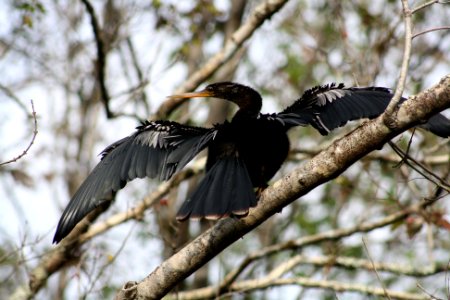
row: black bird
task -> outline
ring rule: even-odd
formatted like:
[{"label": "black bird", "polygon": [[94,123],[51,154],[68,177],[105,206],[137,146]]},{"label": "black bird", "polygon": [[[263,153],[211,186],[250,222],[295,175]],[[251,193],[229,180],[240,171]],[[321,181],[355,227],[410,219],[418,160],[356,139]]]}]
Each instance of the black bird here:
[{"label": "black bird", "polygon": [[[306,91],[303,96],[280,113],[268,114],[261,114],[262,100],[260,94],[251,88],[240,84],[229,82],[219,82],[208,86],[202,91],[171,96],[173,98],[216,97],[236,103],[239,109],[230,121],[207,128],[188,126],[170,121],[145,121],[133,134],[114,143],[101,152],[102,159],[82,184],[68,204],[61,217],[54,238],[56,244],[67,236],[79,221],[104,201],[105,196],[124,187],[127,182],[137,178],[147,177],[168,180],[174,174],[179,171],[203,149],[208,148],[208,156],[205,176],[195,191],[188,198],[180,208],[177,219],[198,218],[216,219],[228,216],[245,217],[250,207],[256,206],[257,198],[253,188],[263,190],[287,157],[289,149],[289,141],[286,133],[291,127],[311,125],[324,135],[349,121],[364,118],[374,118],[383,113],[393,95],[389,89],[381,87],[345,88],[343,84],[334,84],[318,86]],[[448,137],[450,133],[450,121],[441,114],[435,114],[422,127],[441,137]]]}]

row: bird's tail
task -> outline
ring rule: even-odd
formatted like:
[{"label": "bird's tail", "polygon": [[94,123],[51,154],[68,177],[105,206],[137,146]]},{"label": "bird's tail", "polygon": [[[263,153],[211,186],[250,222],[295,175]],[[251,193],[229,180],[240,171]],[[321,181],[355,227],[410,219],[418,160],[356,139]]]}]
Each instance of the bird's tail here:
[{"label": "bird's tail", "polygon": [[440,137],[445,138],[446,138],[450,137],[450,121],[444,115],[439,113],[439,114],[434,115],[425,123],[418,126],[429,131]]},{"label": "bird's tail", "polygon": [[243,161],[238,157],[226,157],[218,160],[207,173],[197,188],[193,193],[182,205],[177,215],[177,220],[181,221],[189,218],[203,218],[215,220],[227,216],[233,216],[242,217],[247,215],[250,207],[256,206],[257,201],[249,174]]}]

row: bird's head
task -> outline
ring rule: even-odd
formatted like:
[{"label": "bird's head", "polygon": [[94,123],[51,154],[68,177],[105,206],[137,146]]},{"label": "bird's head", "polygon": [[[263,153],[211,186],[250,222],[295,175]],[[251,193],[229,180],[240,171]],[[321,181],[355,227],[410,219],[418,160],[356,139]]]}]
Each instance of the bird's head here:
[{"label": "bird's head", "polygon": [[262,99],[259,93],[253,89],[247,86],[241,84],[230,82],[217,82],[219,83],[214,83],[207,86],[202,90],[195,92],[185,93],[169,96],[169,98],[186,98],[207,97],[211,97],[218,98],[230,101],[238,105],[240,109],[253,113],[259,113],[262,106]]}]

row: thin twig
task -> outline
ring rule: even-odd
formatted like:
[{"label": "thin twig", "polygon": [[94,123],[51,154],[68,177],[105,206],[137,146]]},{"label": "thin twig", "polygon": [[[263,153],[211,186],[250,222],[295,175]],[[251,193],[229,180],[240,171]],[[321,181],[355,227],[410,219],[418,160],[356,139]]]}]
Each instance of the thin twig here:
[{"label": "thin twig", "polygon": [[420,283],[417,283],[417,287],[425,294],[426,294],[428,298],[426,299],[435,300],[444,300],[440,298],[438,298],[427,291],[426,291],[425,287],[424,289]]},{"label": "thin twig", "polygon": [[432,29],[425,30],[421,32],[417,33],[412,36],[412,40],[413,39],[421,35],[436,31],[443,30],[450,30],[450,26],[441,26],[443,27],[430,28]]},{"label": "thin twig", "polygon": [[362,239],[363,245],[370,262],[371,262],[372,266],[377,278],[381,285],[386,297],[390,300],[392,300],[383,281],[382,281],[380,276],[376,267],[373,259],[368,248],[366,239],[363,237]]},{"label": "thin twig", "polygon": [[[388,143],[392,148],[399,156],[403,158],[403,162],[404,162],[409,166],[428,180],[447,191],[450,192],[450,185],[444,180],[439,176],[429,169],[423,164],[413,158],[406,153],[394,143],[390,141]],[[419,170],[422,169],[423,171]],[[435,179],[431,178],[434,177]]]},{"label": "thin twig", "polygon": [[440,0],[433,0],[428,2],[427,2],[416,7],[411,10],[411,14],[413,14],[429,6],[433,5],[440,2],[438,1]]},{"label": "thin twig", "polygon": [[408,71],[411,54],[412,28],[411,11],[408,4],[408,0],[402,0],[403,11],[405,27],[404,46],[403,58],[402,63],[401,69],[398,81],[393,97],[386,110],[384,118],[384,122],[389,128],[396,127],[395,114],[398,109],[398,105],[404,90],[407,75]]},{"label": "thin twig", "polygon": [[134,231],[135,223],[128,232],[124,239],[123,239],[121,244],[117,251],[116,249],[115,254],[109,255],[108,254],[107,262],[99,268],[95,277],[91,278],[89,282],[89,287],[85,293],[86,296],[93,291],[94,288],[96,283],[100,281],[100,279],[103,275],[109,266],[112,265],[119,255],[123,250],[129,239]]},{"label": "thin twig", "polygon": [[5,165],[10,163],[15,162],[20,159],[27,154],[29,150],[32,146],[33,145],[38,132],[37,123],[36,111],[35,110],[33,100],[30,100],[32,109],[32,114],[31,114],[34,121],[34,128],[32,138],[26,149],[19,155],[16,157],[5,162],[0,163],[0,166]]},{"label": "thin twig", "polygon": [[[409,156],[408,154],[411,147],[415,132],[415,128],[412,128],[413,132],[409,139],[408,144],[406,149],[407,150],[403,152],[406,154],[402,156],[401,157],[397,151],[396,153],[400,156],[401,160],[392,167],[397,168],[401,166],[406,160]],[[389,143],[389,145],[394,144],[391,140]]]}]

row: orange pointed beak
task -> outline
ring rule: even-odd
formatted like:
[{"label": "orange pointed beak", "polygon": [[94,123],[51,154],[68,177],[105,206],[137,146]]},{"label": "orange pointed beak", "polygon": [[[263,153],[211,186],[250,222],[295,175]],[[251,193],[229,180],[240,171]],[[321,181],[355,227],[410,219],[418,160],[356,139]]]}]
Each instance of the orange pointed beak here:
[{"label": "orange pointed beak", "polygon": [[188,98],[207,97],[212,97],[213,95],[210,91],[202,90],[202,91],[186,93],[179,94],[173,95],[166,97],[169,99],[184,99]]}]

